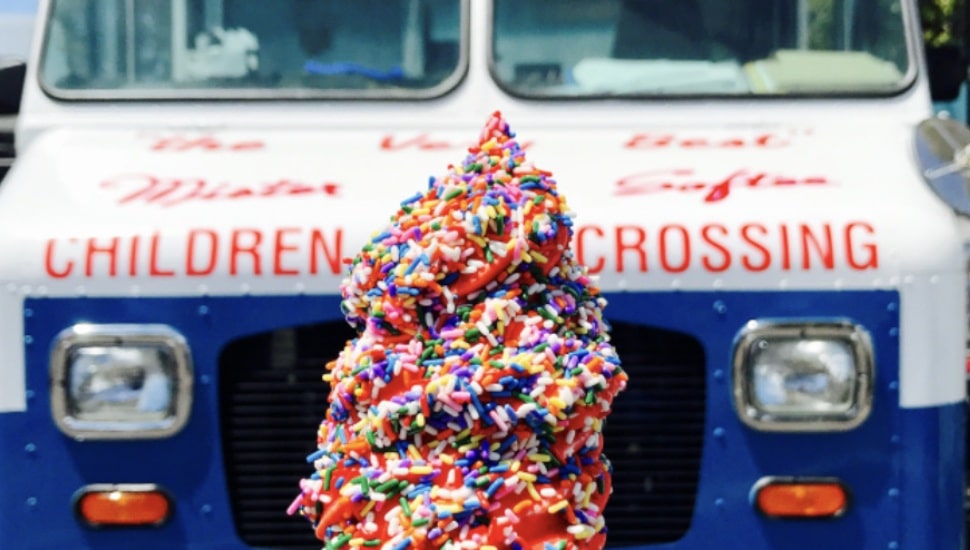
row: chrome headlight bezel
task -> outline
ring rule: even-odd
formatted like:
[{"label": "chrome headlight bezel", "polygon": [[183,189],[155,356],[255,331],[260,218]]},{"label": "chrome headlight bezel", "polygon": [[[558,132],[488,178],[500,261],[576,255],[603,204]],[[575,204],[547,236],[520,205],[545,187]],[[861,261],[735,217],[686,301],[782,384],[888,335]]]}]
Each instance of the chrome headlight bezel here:
[{"label": "chrome headlight bezel", "polygon": [[[764,320],[752,320],[741,330],[735,341],[733,360],[733,388],[735,408],[742,422],[754,430],[781,432],[817,432],[850,430],[860,425],[869,415],[872,409],[874,366],[873,350],[870,335],[861,326],[842,320],[781,321]],[[816,410],[798,412],[793,410],[788,412],[768,411],[759,406],[753,395],[753,360],[756,349],[763,342],[779,341],[786,342],[811,340],[837,342],[851,350],[855,380],[851,404],[843,410],[822,411]]]},{"label": "chrome headlight bezel", "polygon": [[[186,339],[170,326],[157,324],[95,324],[81,323],[61,331],[53,342],[50,359],[50,404],[54,422],[63,433],[76,440],[137,440],[167,438],[177,433],[187,424],[191,409],[193,392],[193,370],[191,356]],[[78,418],[72,409],[71,380],[72,362],[81,350],[98,348],[106,350],[152,350],[167,358],[172,382],[168,395],[170,399],[165,416],[159,419],[130,421],[122,419],[115,420]]]}]

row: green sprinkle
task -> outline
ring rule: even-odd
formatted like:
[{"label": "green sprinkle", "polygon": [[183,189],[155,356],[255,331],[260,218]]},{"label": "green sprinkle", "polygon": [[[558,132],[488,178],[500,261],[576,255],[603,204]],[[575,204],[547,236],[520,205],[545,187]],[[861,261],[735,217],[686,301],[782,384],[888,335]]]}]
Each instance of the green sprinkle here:
[{"label": "green sprinkle", "polygon": [[415,527],[420,527],[425,525],[429,523],[430,520],[427,518],[420,518],[413,521],[412,524]]},{"label": "green sprinkle", "polygon": [[402,496],[399,500],[401,505],[402,509],[407,517],[411,517],[412,511],[406,498]]},{"label": "green sprinkle", "polygon": [[379,484],[375,489],[375,491],[384,494],[393,488],[396,488],[398,484],[398,480],[392,479]]},{"label": "green sprinkle", "polygon": [[331,542],[330,548],[336,549],[340,548],[346,544],[352,537],[352,535],[344,533]]},{"label": "green sprinkle", "polygon": [[330,491],[331,481],[334,469],[334,467],[328,467],[324,474],[324,490]]},{"label": "green sprinkle", "polygon": [[464,189],[459,187],[452,190],[447,193],[444,198],[446,200],[450,200],[464,193],[465,191]]}]

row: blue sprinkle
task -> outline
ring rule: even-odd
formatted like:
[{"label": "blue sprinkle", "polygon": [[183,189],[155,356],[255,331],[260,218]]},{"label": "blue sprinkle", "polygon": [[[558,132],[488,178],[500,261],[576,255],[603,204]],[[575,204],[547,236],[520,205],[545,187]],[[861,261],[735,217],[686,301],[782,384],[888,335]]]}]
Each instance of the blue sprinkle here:
[{"label": "blue sprinkle", "polygon": [[490,498],[494,496],[494,495],[499,489],[503,484],[503,478],[499,478],[495,479],[486,491],[486,495]]},{"label": "blue sprinkle", "polygon": [[307,456],[306,459],[307,463],[313,463],[324,455],[325,451],[321,449]]},{"label": "blue sprinkle", "polygon": [[[414,202],[422,198],[423,194],[419,192],[414,195],[406,199],[401,202],[401,206],[404,206],[412,202]],[[431,177],[429,183],[433,183],[435,177]]]}]

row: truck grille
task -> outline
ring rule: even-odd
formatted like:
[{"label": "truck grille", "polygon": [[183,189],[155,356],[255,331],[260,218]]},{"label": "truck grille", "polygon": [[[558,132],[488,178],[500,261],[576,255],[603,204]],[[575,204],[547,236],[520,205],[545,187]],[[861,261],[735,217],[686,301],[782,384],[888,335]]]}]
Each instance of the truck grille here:
[{"label": "truck grille", "polygon": [[[281,548],[321,548],[305,519],[286,516],[285,509],[297,493],[297,481],[312,471],[303,458],[315,449],[315,432],[325,410],[328,387],[321,379],[325,362],[334,358],[352,332],[341,321],[269,332],[234,341],[221,352],[219,367],[222,440],[226,473],[235,525],[240,538],[250,546]],[[704,352],[699,342],[685,334],[615,322],[612,339],[631,378],[628,389],[616,399],[606,427],[606,454],[614,465],[614,492],[606,511],[610,547],[677,541],[688,531],[693,514],[704,434],[705,389]]]}]

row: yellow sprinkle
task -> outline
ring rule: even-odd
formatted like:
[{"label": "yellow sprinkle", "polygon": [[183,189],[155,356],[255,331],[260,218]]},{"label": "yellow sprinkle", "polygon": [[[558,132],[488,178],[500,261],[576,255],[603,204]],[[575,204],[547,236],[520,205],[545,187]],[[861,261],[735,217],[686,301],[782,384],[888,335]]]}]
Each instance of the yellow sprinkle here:
[{"label": "yellow sprinkle", "polygon": [[451,455],[441,454],[443,455],[439,455],[440,460],[444,463],[450,465],[454,463],[454,459]]},{"label": "yellow sprinkle", "polygon": [[557,396],[549,399],[549,403],[560,409],[562,409],[566,407],[565,403],[562,399]]},{"label": "yellow sprinkle", "polygon": [[443,503],[436,506],[437,510],[447,512],[454,514],[461,512],[464,509],[460,506],[455,504],[445,504]]},{"label": "yellow sprinkle", "polygon": [[548,512],[551,514],[557,513],[565,508],[568,504],[567,500],[564,499],[552,505],[548,508]]},{"label": "yellow sprinkle", "polygon": [[514,460],[516,461],[513,461],[510,467],[511,471],[514,472],[518,472],[522,463],[518,460]]},{"label": "yellow sprinkle", "polygon": [[481,550],[497,550],[497,547],[496,547],[492,545],[483,545],[482,547],[481,545]]},{"label": "yellow sprinkle", "polygon": [[433,470],[429,464],[424,466],[411,466],[409,470],[410,474],[423,475],[430,474]]},{"label": "yellow sprinkle", "polygon": [[548,261],[547,257],[546,257],[537,251],[532,250],[530,253],[532,257],[541,263],[545,263]]},{"label": "yellow sprinkle", "polygon": [[537,453],[528,455],[529,459],[536,462],[549,462],[550,460],[549,455]]},{"label": "yellow sprinkle", "polygon": [[372,500],[367,503],[361,511],[361,515],[362,517],[367,515],[370,511],[376,504],[377,501]]},{"label": "yellow sprinkle", "polygon": [[581,531],[575,535],[577,540],[584,540],[590,538],[595,534],[595,530],[589,527],[585,526],[585,528]]},{"label": "yellow sprinkle", "polygon": [[530,482],[530,483],[536,481],[537,478],[535,474],[524,472],[517,472],[516,474],[519,479],[523,481]]},{"label": "yellow sprinkle", "polygon": [[365,541],[363,538],[354,538],[349,541],[349,545],[353,547],[358,547],[362,546]]},{"label": "yellow sprinkle", "polygon": [[542,500],[540,495],[531,482],[526,482],[526,486],[529,493],[532,498],[537,501]]},{"label": "yellow sprinkle", "polygon": [[416,422],[417,426],[422,427],[425,425],[425,418],[423,414],[424,413],[418,413],[416,417]]}]

